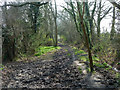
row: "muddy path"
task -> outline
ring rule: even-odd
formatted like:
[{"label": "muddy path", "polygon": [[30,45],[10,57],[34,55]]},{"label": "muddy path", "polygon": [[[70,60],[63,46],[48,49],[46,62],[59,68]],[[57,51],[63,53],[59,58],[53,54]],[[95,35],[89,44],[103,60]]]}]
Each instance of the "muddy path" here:
[{"label": "muddy path", "polygon": [[[57,51],[52,54],[52,58],[50,55],[50,60],[48,56],[45,56],[48,58],[39,59],[33,60],[35,61],[25,62],[18,62],[10,63],[6,64],[4,70],[3,68],[2,77],[2,87],[5,88],[85,88],[89,87],[96,88],[97,85],[97,88],[106,88],[107,86],[104,76],[103,76],[99,73],[96,74],[98,75],[91,75],[88,73],[81,73],[78,68],[78,64],[74,64],[77,59],[74,54],[74,50],[69,46],[65,45],[58,45],[61,46],[61,49]],[[80,65],[81,68],[86,65],[84,63],[81,67]],[[95,81],[96,78],[94,78],[98,76],[97,80]],[[81,70],[84,71],[84,70],[85,69]],[[100,83],[95,83],[98,82]]]}]

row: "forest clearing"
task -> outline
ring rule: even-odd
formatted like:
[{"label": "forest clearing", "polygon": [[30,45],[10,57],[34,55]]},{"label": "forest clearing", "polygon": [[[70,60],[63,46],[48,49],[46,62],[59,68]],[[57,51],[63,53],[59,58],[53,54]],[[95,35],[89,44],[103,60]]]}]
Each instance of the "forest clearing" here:
[{"label": "forest clearing", "polygon": [[0,64],[0,68],[2,73],[1,77],[0,77],[2,81],[1,86],[3,90],[11,88],[36,89],[36,88],[41,89],[41,88],[50,89],[56,88],[57,89],[61,88],[72,89],[70,88],[77,89],[83,88],[87,89],[116,90],[120,90],[120,2],[116,0],[106,0],[108,1],[100,0],[94,0],[90,1],[88,0],[84,1],[70,0],[64,0],[60,1],[56,0],[50,1],[45,1],[45,0],[38,2],[25,1],[21,2],[15,1],[11,1],[7,1],[1,2],[0,7],[2,13],[2,17],[1,21],[2,23],[1,27],[2,33],[2,63]]}]

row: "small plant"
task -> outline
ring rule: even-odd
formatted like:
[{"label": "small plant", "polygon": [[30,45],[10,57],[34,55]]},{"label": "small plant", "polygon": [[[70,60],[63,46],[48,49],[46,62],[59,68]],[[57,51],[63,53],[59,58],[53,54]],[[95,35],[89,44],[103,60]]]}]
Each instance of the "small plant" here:
[{"label": "small plant", "polygon": [[76,50],[75,55],[80,54],[87,54],[85,51],[81,50]]},{"label": "small plant", "polygon": [[65,49],[66,52],[69,50]]},{"label": "small plant", "polygon": [[67,55],[70,56],[72,54],[68,53]]},{"label": "small plant", "polygon": [[76,47],[72,47],[72,49],[77,50],[77,48]]},{"label": "small plant", "polygon": [[110,69],[112,69],[112,66],[109,66]]},{"label": "small plant", "polygon": [[107,63],[104,62],[103,65],[106,66],[107,66]]},{"label": "small plant", "polygon": [[100,61],[99,58],[95,57],[97,56],[92,56],[93,60],[96,61]]},{"label": "small plant", "polygon": [[4,65],[0,64],[0,70],[3,70],[4,69]]},{"label": "small plant", "polygon": [[105,68],[105,65],[95,62],[92,63],[98,67],[103,68]]},{"label": "small plant", "polygon": [[84,56],[80,56],[80,60],[87,61],[88,61],[88,57]]},{"label": "small plant", "polygon": [[109,70],[111,68],[106,68],[106,70]]},{"label": "small plant", "polygon": [[113,75],[114,73],[114,71],[110,71],[112,72]]}]

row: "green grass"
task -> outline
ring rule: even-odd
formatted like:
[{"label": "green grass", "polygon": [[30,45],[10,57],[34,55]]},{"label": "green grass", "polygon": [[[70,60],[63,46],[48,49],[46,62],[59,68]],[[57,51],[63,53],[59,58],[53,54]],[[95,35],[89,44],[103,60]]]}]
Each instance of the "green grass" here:
[{"label": "green grass", "polygon": [[69,50],[65,49],[66,52]]},{"label": "green grass", "polygon": [[113,69],[112,68],[112,66],[110,66],[106,63],[105,62],[102,64],[98,62],[94,61],[93,60],[93,64],[97,66],[97,67],[104,68],[107,70]]},{"label": "green grass", "polygon": [[88,57],[86,56],[80,56],[80,60],[87,61],[88,61]]},{"label": "green grass", "polygon": [[77,48],[76,47],[72,47],[72,49],[77,50]]},{"label": "green grass", "polygon": [[94,56],[92,56],[93,61],[100,61],[99,58],[98,58]]},{"label": "green grass", "polygon": [[[112,68],[113,67],[106,65],[108,64],[104,62],[103,64],[99,63],[100,60],[97,55],[93,55],[95,56],[92,56],[93,62],[93,64],[97,66],[98,67],[102,68],[106,68],[106,70],[108,70]],[[79,50],[74,47],[72,48],[75,49],[75,55],[79,54],[88,54],[83,50]],[[79,59],[85,61],[89,61],[89,60],[88,56],[81,56],[79,55]]]},{"label": "green grass", "polygon": [[42,46],[38,47],[35,51],[36,53],[33,55],[38,56],[39,56],[44,54],[53,50],[60,49],[62,48],[60,47],[48,46]]},{"label": "green grass", "polygon": [[[88,56],[80,56],[80,60],[86,61],[90,61],[89,60]],[[92,56],[93,61],[99,61],[99,58],[98,58],[94,56]]]},{"label": "green grass", "polygon": [[112,69],[112,66],[109,66],[109,69]]},{"label": "green grass", "polygon": [[93,62],[93,64],[97,66],[98,67],[103,68],[107,67],[106,66],[97,62]]},{"label": "green grass", "polygon": [[85,51],[81,50],[76,50],[75,53],[75,55],[80,54],[87,54]]},{"label": "green grass", "polygon": [[[79,59],[81,60],[86,61],[90,60],[88,58],[88,56],[81,56],[81,55],[82,54],[86,54],[88,53],[83,50],[79,50],[75,47],[72,48],[75,49],[75,55],[77,55],[81,58]],[[93,61],[100,61],[98,57],[95,55],[93,56],[92,57]],[[80,54],[80,55],[79,55],[77,54]]]},{"label": "green grass", "polygon": [[67,56],[70,56],[72,54],[68,53],[67,52]]},{"label": "green grass", "polygon": [[106,70],[110,70],[110,68],[106,68]]},{"label": "green grass", "polygon": [[107,66],[107,63],[104,62],[103,65],[106,66]]}]

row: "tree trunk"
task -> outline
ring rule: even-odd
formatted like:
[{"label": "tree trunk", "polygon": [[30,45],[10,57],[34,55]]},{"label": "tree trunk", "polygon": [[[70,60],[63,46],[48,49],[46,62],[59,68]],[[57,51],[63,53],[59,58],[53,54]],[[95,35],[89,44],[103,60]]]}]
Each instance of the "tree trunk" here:
[{"label": "tree trunk", "polygon": [[98,23],[97,30],[97,35],[99,39],[100,37],[100,19],[98,19]]},{"label": "tree trunk", "polygon": [[33,25],[35,33],[36,33],[37,29],[37,16],[35,12],[34,21],[33,23],[34,27]]},{"label": "tree trunk", "polygon": [[101,0],[100,0],[99,5],[98,11],[97,24],[97,35],[99,40],[100,36],[100,26],[101,18],[100,20],[101,16],[100,18],[101,12],[101,8],[102,10],[101,4]]},{"label": "tree trunk", "polygon": [[57,26],[56,17],[55,19],[55,37],[56,43],[55,41],[55,45],[56,47],[58,43],[57,34]]},{"label": "tree trunk", "polygon": [[56,43],[55,41],[55,46],[57,46],[58,42],[58,40],[57,33],[58,35],[57,30],[57,9],[56,0],[54,0],[55,4],[55,13],[54,17],[55,25],[55,37]]},{"label": "tree trunk", "polygon": [[111,31],[110,37],[111,41],[114,37],[115,31],[115,7],[113,7],[113,18]]},{"label": "tree trunk", "polygon": [[81,15],[80,11],[80,7],[78,2],[77,1],[77,6],[79,14],[79,16],[81,20],[81,24],[84,35],[86,44],[88,51],[89,58],[90,64],[91,73],[93,70],[93,62],[90,48],[87,34],[86,33],[85,27],[83,19],[84,12],[84,8],[85,4],[84,3],[83,10],[83,15]]}]

